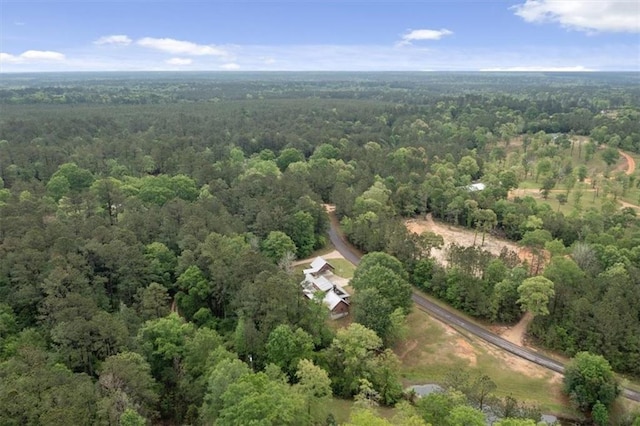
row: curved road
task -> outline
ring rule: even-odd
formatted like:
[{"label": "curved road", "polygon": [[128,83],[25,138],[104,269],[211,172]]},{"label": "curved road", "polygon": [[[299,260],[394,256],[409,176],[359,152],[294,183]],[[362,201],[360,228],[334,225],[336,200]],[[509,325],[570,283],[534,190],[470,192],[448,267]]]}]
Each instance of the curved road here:
[{"label": "curved road", "polygon": [[[564,373],[564,366],[562,363],[529,349],[514,344],[450,311],[445,309],[424,297],[415,291],[412,296],[412,300],[422,309],[434,317],[447,324],[456,326],[461,328],[492,344],[517,356],[559,373]],[[344,239],[344,237],[340,234],[337,221],[334,214],[330,213],[330,223],[329,236],[332,243],[338,252],[343,255],[345,259],[357,266],[360,262],[360,254],[355,251]],[[635,391],[627,388],[621,388],[621,395],[628,399],[640,402],[640,392]]]}]

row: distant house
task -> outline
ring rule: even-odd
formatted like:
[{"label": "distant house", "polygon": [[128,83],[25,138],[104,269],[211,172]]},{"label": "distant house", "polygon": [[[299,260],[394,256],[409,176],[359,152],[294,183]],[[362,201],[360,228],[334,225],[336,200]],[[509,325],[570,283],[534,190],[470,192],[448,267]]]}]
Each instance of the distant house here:
[{"label": "distant house", "polygon": [[467,190],[471,192],[473,192],[482,191],[486,189],[486,185],[484,183],[478,182],[479,183],[474,183],[467,186]]},{"label": "distant house", "polygon": [[330,310],[330,317],[333,319],[341,318],[349,314],[350,296],[340,285],[333,283],[330,279],[333,275],[334,267],[321,257],[317,257],[312,263],[310,268],[303,270],[305,277],[301,284],[304,294],[310,299],[316,298],[316,294],[321,293],[323,302]]}]

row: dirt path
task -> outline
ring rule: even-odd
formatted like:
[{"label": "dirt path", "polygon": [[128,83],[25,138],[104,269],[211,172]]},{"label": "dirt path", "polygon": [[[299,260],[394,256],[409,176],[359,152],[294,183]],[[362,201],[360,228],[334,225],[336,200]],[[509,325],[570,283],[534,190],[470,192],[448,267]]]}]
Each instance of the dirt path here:
[{"label": "dirt path", "polygon": [[503,338],[511,342],[520,346],[523,346],[523,339],[529,325],[533,319],[533,317],[528,311],[517,324],[500,334]]},{"label": "dirt path", "polygon": [[630,155],[625,152],[619,149],[619,153],[625,158],[627,162],[627,166],[626,175],[632,175],[635,171],[636,165],[635,161]]},{"label": "dirt path", "polygon": [[[325,260],[334,259],[344,259],[344,257],[341,253],[336,250],[334,250],[326,254],[321,255],[320,257],[324,258]],[[309,258],[305,259],[297,260],[292,263],[292,266],[296,266],[311,263],[315,258],[316,257],[312,258]]]},{"label": "dirt path", "polygon": [[634,208],[632,209],[640,210],[640,206],[623,201],[618,199],[617,201],[623,208],[627,207],[628,208]]}]

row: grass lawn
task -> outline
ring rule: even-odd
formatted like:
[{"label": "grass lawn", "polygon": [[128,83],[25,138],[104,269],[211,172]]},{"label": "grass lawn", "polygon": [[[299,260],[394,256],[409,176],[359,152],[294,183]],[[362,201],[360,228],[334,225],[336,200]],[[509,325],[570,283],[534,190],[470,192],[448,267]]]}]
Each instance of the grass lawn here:
[{"label": "grass lawn", "polygon": [[355,270],[355,266],[350,262],[344,259],[329,259],[328,261],[335,269],[334,274],[343,278],[351,279],[353,276]]},{"label": "grass lawn", "polygon": [[[555,186],[546,201],[539,190],[540,184],[530,180],[519,183],[519,188],[527,191],[523,193],[516,191],[517,196],[522,198],[529,196],[533,198],[539,203],[547,203],[553,211],[559,211],[567,215],[571,214],[576,208],[576,193],[582,190],[582,196],[580,200],[580,207],[579,211],[583,212],[593,208],[600,211],[603,201],[606,200],[601,190],[598,197],[594,197],[594,193],[590,185],[583,183],[577,182],[575,186],[571,191],[568,197],[568,201],[564,204],[560,204],[557,198],[557,194],[565,194],[566,186],[559,184]],[[611,199],[611,195],[607,198]]]},{"label": "grass lawn", "polygon": [[[351,279],[355,270],[355,266],[348,261],[343,259],[326,259],[335,269],[334,274],[340,277],[344,278]],[[302,276],[302,271],[310,267],[310,262],[304,264],[298,265],[294,267],[295,274]]]},{"label": "grass lawn", "polygon": [[561,393],[561,381],[560,376],[540,367],[499,350],[473,336],[460,333],[432,318],[424,312],[415,308],[408,318],[409,334],[406,341],[396,346],[395,350],[401,360],[401,372],[405,385],[435,383],[441,383],[449,371],[459,369],[467,369],[473,374],[486,374],[497,384],[497,396],[511,395],[519,400],[534,401],[541,406],[543,412],[559,414],[567,416],[575,414],[569,405],[568,401]]},{"label": "grass lawn", "polygon": [[[334,397],[329,400],[327,408],[327,413],[332,413],[338,424],[343,424],[347,422],[351,413],[354,408],[354,401],[337,398]],[[379,416],[390,420],[394,415],[394,411],[392,408],[379,406],[375,410]]]}]

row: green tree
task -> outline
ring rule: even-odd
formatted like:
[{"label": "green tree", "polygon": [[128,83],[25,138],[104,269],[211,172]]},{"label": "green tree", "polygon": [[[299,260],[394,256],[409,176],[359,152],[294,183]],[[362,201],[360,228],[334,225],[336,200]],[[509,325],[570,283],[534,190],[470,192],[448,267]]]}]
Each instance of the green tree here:
[{"label": "green tree", "polygon": [[347,423],[343,424],[343,426],[394,426],[389,421],[377,415],[372,410],[368,409],[364,409],[360,408],[360,409],[353,410],[351,414]]},{"label": "green tree", "polygon": [[312,361],[303,358],[298,364],[295,376],[299,383],[293,386],[293,391],[300,394],[305,398],[306,402],[308,421],[311,424],[320,424],[326,419],[327,413],[326,407],[332,395],[331,386],[331,381],[326,371],[320,367],[314,365]]},{"label": "green tree", "polygon": [[304,211],[297,211],[290,219],[285,226],[287,233],[295,244],[296,249],[295,252],[298,258],[305,258],[311,254],[316,244],[315,231],[315,220],[311,213]]},{"label": "green tree", "polygon": [[176,300],[181,313],[188,319],[194,318],[192,317],[203,305],[209,307],[214,303],[210,302],[211,294],[211,290],[209,282],[203,272],[195,265],[191,265],[176,279],[176,284],[178,291],[176,295]]},{"label": "green tree", "polygon": [[609,425],[609,415],[607,407],[598,400],[594,406],[593,405],[592,412],[592,417],[593,421],[596,426],[605,426]]},{"label": "green tree", "polygon": [[291,163],[300,162],[304,161],[304,157],[303,153],[299,150],[295,148],[284,148],[280,153],[280,154],[276,160],[277,165],[283,173]]},{"label": "green tree", "polygon": [[355,321],[374,331],[380,337],[384,340],[387,338],[391,325],[391,315],[395,309],[390,303],[380,292],[377,288],[366,288],[357,291],[352,299],[353,305],[353,315]]},{"label": "green tree", "polygon": [[[534,229],[526,232],[523,236],[521,243],[531,249],[532,253],[535,255],[535,259],[532,259],[532,263],[530,272],[534,275],[537,275],[543,265],[544,259],[544,248],[545,244],[553,239],[551,233],[545,229]],[[540,219],[535,216],[532,216],[531,219]]]},{"label": "green tree", "polygon": [[212,369],[207,377],[207,388],[205,393],[202,407],[200,411],[200,419],[208,423],[213,423],[218,416],[224,405],[223,403],[222,396],[230,385],[235,382],[241,377],[250,374],[250,369],[245,363],[235,358],[235,356],[228,352],[228,356],[219,361]]},{"label": "green tree", "polygon": [[480,410],[482,411],[487,401],[490,397],[493,391],[497,390],[497,385],[493,382],[489,376],[485,375],[481,375],[476,378],[472,384],[471,391],[471,400],[476,403]]},{"label": "green tree", "polygon": [[91,191],[110,219],[110,224],[113,225],[117,223],[118,215],[122,209],[122,204],[124,200],[124,196],[121,189],[123,185],[121,181],[112,177],[105,178],[96,180],[91,186]]},{"label": "green tree", "polygon": [[476,161],[476,159],[470,156],[465,156],[460,159],[457,167],[458,171],[461,175],[467,175],[472,179],[476,178],[476,176],[480,169]]},{"label": "green tree", "polygon": [[577,175],[577,177],[580,182],[584,182],[584,181],[588,175],[588,170],[586,166],[585,165],[581,165],[576,169]]},{"label": "green tree", "polygon": [[602,158],[608,166],[615,164],[618,160],[620,156],[620,155],[617,149],[612,147],[607,147],[602,153]]},{"label": "green tree", "polygon": [[391,349],[387,349],[375,357],[371,366],[372,375],[371,376],[371,382],[379,394],[380,402],[388,406],[392,406],[402,398],[403,392],[402,384],[400,380],[400,362],[398,358]]},{"label": "green tree", "polygon": [[295,331],[287,324],[281,324],[274,329],[269,335],[265,348],[267,353],[267,361],[276,365],[283,369],[291,377],[293,377],[302,359],[306,359],[311,357],[314,349],[313,339],[310,335],[300,328],[296,328]]},{"label": "green tree", "polygon": [[141,319],[145,320],[154,319],[166,316],[170,311],[170,297],[166,288],[160,284],[154,282],[145,288],[138,290],[138,311]]},{"label": "green tree", "polygon": [[599,355],[594,355],[587,352],[580,352],[565,366],[564,387],[564,392],[570,397],[572,401],[581,411],[586,412],[593,410],[598,402],[606,408],[611,405],[620,392],[618,385],[610,365],[606,359]]},{"label": "green tree", "polygon": [[271,231],[269,234],[261,244],[261,249],[264,254],[275,263],[277,263],[283,259],[287,253],[296,253],[297,249],[292,239],[286,234],[280,231]]},{"label": "green tree", "polygon": [[184,393],[177,390],[183,370],[183,361],[187,348],[187,340],[193,337],[195,330],[194,325],[185,321],[174,312],[165,317],[147,321],[139,330],[137,340],[144,355],[151,367],[152,376],[163,386],[160,398],[161,416],[169,416],[182,420],[186,412],[187,406]]},{"label": "green tree", "polygon": [[287,383],[277,380],[272,380],[263,372],[243,376],[229,386],[222,396],[223,406],[215,425],[225,426],[230,425],[243,425],[258,424],[267,426],[272,425],[302,425],[306,412],[306,406],[304,396],[294,391]]},{"label": "green tree", "polygon": [[[486,232],[487,232],[494,228],[497,223],[497,217],[494,211],[490,209],[477,209],[474,214],[474,218],[476,225],[476,227],[482,230],[482,241],[481,246],[484,246]],[[474,239],[474,246],[475,244],[475,237]]]},{"label": "green tree", "polygon": [[521,306],[524,311],[529,311],[533,316],[547,315],[550,313],[548,308],[549,302],[555,293],[554,288],[554,283],[550,280],[542,276],[536,276],[524,280],[517,290],[520,297],[517,301]]},{"label": "green tree", "polygon": [[364,255],[354,273],[353,278],[358,278],[359,275],[367,272],[371,268],[375,266],[383,266],[389,269],[406,280],[408,276],[407,272],[401,262],[396,258],[384,252],[371,252]]},{"label": "green tree", "polygon": [[88,170],[80,168],[74,163],[65,163],[60,165],[57,171],[52,176],[52,180],[60,177],[65,178],[69,185],[70,191],[79,192],[89,188],[93,182],[94,179],[92,173]]},{"label": "green tree", "polygon": [[505,279],[495,284],[491,298],[491,303],[490,310],[492,319],[495,321],[513,322],[522,315],[517,306],[518,293],[517,289],[527,276],[527,271],[521,267],[516,267],[510,271]]},{"label": "green tree", "polygon": [[128,407],[122,414],[119,419],[119,426],[145,426],[147,423],[146,419],[139,414],[134,410]]},{"label": "green tree", "polygon": [[55,176],[50,179],[46,187],[49,194],[54,200],[58,201],[64,196],[68,194],[71,188],[68,179],[64,176]]},{"label": "green tree", "polygon": [[310,158],[311,160],[324,159],[335,159],[339,158],[340,153],[338,149],[332,145],[324,143],[317,146],[314,152]]},{"label": "green tree", "polygon": [[328,351],[327,355],[331,369],[330,369],[334,391],[337,394],[346,397],[354,395],[359,389],[360,379],[371,377],[370,361],[374,358],[375,351],[383,345],[381,339],[371,330],[358,323],[353,323],[347,328],[338,330],[337,334]]},{"label": "green tree", "polygon": [[176,256],[165,244],[158,242],[154,242],[145,246],[145,251],[144,256],[149,264],[149,279],[162,285],[166,288],[172,288],[175,280],[174,274],[178,264]]},{"label": "green tree", "polygon": [[381,264],[371,266],[367,263],[362,270],[362,262],[356,270],[350,283],[357,292],[367,289],[376,289],[381,297],[387,301],[391,308],[388,313],[389,314],[398,308],[402,308],[405,312],[409,311],[411,304],[411,287],[404,277],[407,274],[400,275],[393,270]]},{"label": "green tree", "polygon": [[465,405],[459,405],[461,406],[454,407],[445,419],[446,425],[451,426],[486,426],[486,419],[484,413],[481,411]]},{"label": "green tree", "polygon": [[154,417],[156,404],[158,400],[157,384],[151,375],[150,366],[141,355],[131,352],[123,352],[106,359],[101,368],[98,383],[98,389],[102,398],[98,404],[100,408],[99,414],[111,424],[116,424],[118,419],[122,418],[127,409],[136,409],[146,417],[150,419]]},{"label": "green tree", "polygon": [[0,417],[2,424],[14,426],[23,425],[58,424],[91,425],[96,409],[96,397],[94,385],[87,374],[74,374],[65,366],[52,362],[48,354],[37,344],[22,340],[16,343],[15,352],[11,358],[0,363]]}]

